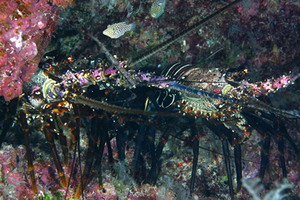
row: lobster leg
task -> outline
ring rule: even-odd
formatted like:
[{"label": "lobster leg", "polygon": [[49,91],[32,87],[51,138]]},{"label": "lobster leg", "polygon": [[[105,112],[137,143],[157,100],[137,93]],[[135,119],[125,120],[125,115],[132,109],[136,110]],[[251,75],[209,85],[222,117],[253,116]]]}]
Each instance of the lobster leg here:
[{"label": "lobster leg", "polygon": [[[171,131],[173,127],[171,126],[167,126],[160,138],[159,141],[159,142],[156,148],[156,157],[157,161],[159,161],[162,154],[163,149],[169,138],[170,134]],[[167,118],[166,120],[166,124],[171,123],[172,123],[173,118]]]},{"label": "lobster leg", "polygon": [[197,131],[197,129],[194,125],[191,129],[192,133],[193,142],[192,146],[193,150],[193,162],[191,178],[190,185],[190,192],[193,193],[195,184],[196,174],[198,162],[199,152],[199,140],[197,136],[198,129]]},{"label": "lobster leg", "polygon": [[234,193],[233,186],[231,169],[230,158],[230,154],[228,140],[231,141],[233,141],[232,134],[229,134],[229,130],[223,125],[215,125],[210,122],[206,120],[205,119],[205,123],[208,128],[219,137],[222,142],[222,146],[224,158],[225,165],[228,179],[229,192],[231,199],[234,199]]},{"label": "lobster leg", "polygon": [[164,132],[160,138],[159,141],[158,145],[156,147],[155,153],[157,165],[156,164],[157,170],[156,176],[154,182],[155,183],[156,181],[161,168],[160,167],[162,162],[161,159],[160,160],[163,150],[163,149],[166,144],[168,140],[170,135],[171,128],[169,125],[164,131]]},{"label": "lobster leg", "polygon": [[226,168],[227,175],[228,179],[229,191],[231,199],[234,199],[234,194],[232,178],[231,169],[230,158],[230,154],[228,142],[226,139],[223,139],[222,142],[222,147],[224,156],[224,160]]},{"label": "lobster leg", "polygon": [[99,123],[98,119],[97,117],[93,117],[91,120],[91,127],[90,131],[87,131],[88,135],[88,149],[86,155],[86,160],[83,174],[82,188],[83,191],[91,179],[89,178],[94,176],[95,170],[93,170],[95,157],[95,152],[97,148],[97,142],[99,138],[97,137],[99,137],[96,130],[97,130],[97,122]]},{"label": "lobster leg", "polygon": [[264,114],[263,116],[272,121],[275,132],[276,137],[275,138],[275,142],[277,143],[277,147],[279,152],[279,160],[278,160],[280,168],[282,169],[282,175],[283,177],[287,177],[287,173],[286,162],[284,156],[285,142],[284,138],[288,140],[294,149],[297,156],[299,155],[298,149],[292,139],[287,132],[283,122],[274,115],[270,115]]},{"label": "lobster leg", "polygon": [[64,171],[61,164],[59,157],[54,140],[53,136],[53,132],[51,131],[49,126],[45,125],[43,128],[46,139],[49,146],[51,150],[51,154],[55,164],[58,174],[60,181],[62,186],[65,187],[67,186],[67,182],[65,176]]},{"label": "lobster leg", "polygon": [[[83,193],[84,190],[93,178],[95,173],[99,173],[99,185],[102,186],[102,168],[101,164],[105,145],[105,143],[109,141],[108,130],[107,132],[105,121],[99,121],[99,118],[95,117],[91,119],[91,130],[89,133],[89,145],[87,153],[87,158],[83,174],[81,177],[81,181],[80,185],[77,189],[76,193],[74,197],[80,197]],[[100,140],[100,144],[98,146],[97,144]],[[95,155],[97,156],[95,159]]]},{"label": "lobster leg", "polygon": [[249,124],[261,134],[263,138],[263,143],[261,151],[261,162],[259,174],[259,176],[262,180],[264,178],[265,172],[269,164],[269,159],[271,136],[275,136],[275,133],[273,128],[268,124],[262,120],[257,116],[253,114],[248,112],[245,112],[241,114],[243,114],[247,120]]},{"label": "lobster leg", "polygon": [[126,136],[124,130],[120,125],[118,128],[117,126],[116,133],[116,137],[117,147],[119,158],[120,161],[124,161],[125,157],[125,150]]},{"label": "lobster leg", "polygon": [[282,136],[279,136],[277,143],[278,141],[278,149],[280,154],[279,157],[279,166],[281,167],[282,171],[282,176],[286,178],[287,176],[287,169],[286,167],[284,155],[285,143]]},{"label": "lobster leg", "polygon": [[114,161],[112,149],[109,135],[108,134],[107,132],[106,138],[104,139],[106,139],[106,143],[108,151],[108,159],[110,164],[112,164]]},{"label": "lobster leg", "polygon": [[168,140],[169,136],[169,134],[170,128],[168,127],[161,137],[160,136],[159,142],[156,148],[156,159],[159,160],[160,160],[160,158],[162,154],[163,149]]},{"label": "lobster leg", "polygon": [[282,122],[278,119],[274,120],[274,126],[276,130],[277,137],[276,138],[277,146],[279,153],[279,166],[281,167],[282,171],[282,176],[286,178],[287,176],[287,171],[286,164],[284,156],[284,152],[285,146],[284,136],[281,131],[280,128],[280,127],[284,126]]},{"label": "lobster leg", "polygon": [[[236,191],[239,191],[241,188],[242,184],[241,179],[242,181],[242,155],[241,146],[239,142],[239,137],[237,133],[227,128],[223,125],[222,124],[218,125],[214,125],[210,124],[210,128],[215,134],[219,136],[221,140],[227,139],[227,140],[234,148],[234,160],[235,164],[236,176],[237,186]],[[226,162],[226,153],[223,147],[223,151],[225,159],[225,164]],[[229,163],[227,162],[229,164],[227,169],[231,169],[230,162]],[[229,184],[229,187],[231,187],[230,184],[233,185],[230,182],[231,181],[233,180],[229,180]],[[228,154],[229,157],[231,158],[230,154]]]},{"label": "lobster leg", "polygon": [[94,165],[96,168],[97,173],[99,173],[98,178],[99,185],[101,186],[103,185],[102,174],[102,160],[105,144],[106,138],[108,135],[108,129],[107,129],[105,121],[104,122],[103,124],[98,123],[98,129],[100,133],[100,138],[99,136],[100,144],[98,145],[97,152],[98,156],[96,160]]},{"label": "lobster leg", "polygon": [[27,123],[26,114],[24,111],[21,111],[20,116],[21,123],[23,128],[24,136],[24,140],[26,151],[26,155],[28,162],[28,170],[30,175],[30,179],[32,184],[32,189],[35,194],[37,194],[38,193],[36,181],[34,172],[33,161],[33,156],[30,147],[30,138],[29,140],[30,131]]},{"label": "lobster leg", "polygon": [[133,159],[132,163],[133,163],[134,170],[136,171],[138,167],[139,159],[141,155],[142,144],[145,138],[146,134],[146,127],[143,125],[142,124],[139,128],[138,132],[138,136],[135,143],[135,150]]},{"label": "lobster leg", "polygon": [[259,176],[261,180],[263,180],[265,173],[266,169],[267,169],[269,164],[269,160],[268,157],[269,159],[270,142],[270,138],[268,135],[267,137],[263,139],[263,143],[261,151],[261,163],[259,172]]},{"label": "lobster leg", "polygon": [[54,118],[55,128],[58,132],[60,134],[58,135],[59,141],[60,144],[62,149],[64,160],[64,165],[67,165],[68,164],[69,156],[69,152],[67,138],[64,134],[63,130],[62,130],[58,124],[59,122],[61,123],[60,119],[57,116]]},{"label": "lobster leg", "polygon": [[235,144],[234,147],[234,156],[236,171],[237,185],[237,189],[235,190],[240,191],[242,184],[242,162],[241,145],[239,144]]},{"label": "lobster leg", "polygon": [[[280,134],[278,135],[282,135],[288,142],[294,150],[294,152],[297,158],[299,159],[300,155],[299,157],[300,154],[298,146],[296,145],[293,138],[289,135],[283,122],[281,121],[280,120],[275,128]],[[279,120],[277,117],[276,119],[274,115],[272,115],[264,113],[261,113],[261,116],[271,121],[275,122]]]},{"label": "lobster leg", "polygon": [[151,168],[147,180],[148,178],[149,183],[154,184],[155,184],[156,179],[157,175],[157,160],[154,141],[155,141],[155,129],[150,127],[149,126],[147,133],[148,131],[148,142],[151,159]]},{"label": "lobster leg", "polygon": [[279,125],[279,130],[281,133],[282,135],[283,133],[283,137],[287,139],[287,140],[294,150],[295,151],[295,155],[299,158],[300,156],[300,152],[298,147],[295,143],[294,141],[288,133],[284,124],[281,122]]},{"label": "lobster leg", "polygon": [[75,198],[81,196],[84,198],[83,195],[83,178],[82,174],[81,159],[80,141],[80,127],[81,125],[80,114],[78,106],[76,104],[72,104],[74,112],[75,124],[74,134],[76,139],[75,141],[78,153],[79,168],[80,178],[80,185],[81,186],[77,187],[76,192],[74,196]]}]

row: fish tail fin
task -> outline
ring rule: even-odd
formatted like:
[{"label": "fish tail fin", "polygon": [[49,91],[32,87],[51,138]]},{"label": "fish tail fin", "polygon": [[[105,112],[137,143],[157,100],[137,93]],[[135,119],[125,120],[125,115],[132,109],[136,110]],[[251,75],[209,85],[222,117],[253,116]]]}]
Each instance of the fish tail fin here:
[{"label": "fish tail fin", "polygon": [[136,23],[131,23],[130,26],[130,31],[132,31],[136,29]]}]

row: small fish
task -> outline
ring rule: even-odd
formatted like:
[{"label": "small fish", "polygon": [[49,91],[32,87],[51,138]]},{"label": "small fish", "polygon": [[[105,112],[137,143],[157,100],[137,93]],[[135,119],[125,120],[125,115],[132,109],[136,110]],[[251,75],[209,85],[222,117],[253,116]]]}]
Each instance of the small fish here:
[{"label": "small fish", "polygon": [[154,1],[151,6],[150,13],[151,17],[156,18],[156,19],[160,17],[164,12],[165,7],[166,3],[166,0],[154,0]]},{"label": "small fish", "polygon": [[127,22],[119,22],[121,23],[117,23],[110,25],[107,26],[107,30],[106,28],[103,32],[103,34],[111,38],[115,39],[120,37],[126,33],[126,32],[131,31],[135,29],[135,23],[127,24],[125,23]]}]

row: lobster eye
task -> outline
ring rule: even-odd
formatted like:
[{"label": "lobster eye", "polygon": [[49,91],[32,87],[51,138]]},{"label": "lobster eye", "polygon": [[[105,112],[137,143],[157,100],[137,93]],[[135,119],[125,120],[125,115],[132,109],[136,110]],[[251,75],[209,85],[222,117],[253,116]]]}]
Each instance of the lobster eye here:
[{"label": "lobster eye", "polygon": [[48,63],[41,63],[39,66],[39,68],[46,70],[50,70],[54,67],[50,64]]},{"label": "lobster eye", "polygon": [[33,93],[36,95],[40,95],[42,93],[38,90]]}]

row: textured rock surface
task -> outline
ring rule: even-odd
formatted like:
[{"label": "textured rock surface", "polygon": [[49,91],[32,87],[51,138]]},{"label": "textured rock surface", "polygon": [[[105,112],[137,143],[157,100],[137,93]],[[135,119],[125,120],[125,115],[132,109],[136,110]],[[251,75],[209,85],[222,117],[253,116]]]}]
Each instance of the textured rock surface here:
[{"label": "textured rock surface", "polygon": [[[108,150],[104,150],[102,175],[103,185],[99,185],[97,176],[89,175],[94,177],[84,192],[85,199],[198,199],[229,199],[228,183],[220,139],[199,120],[197,124],[188,118],[173,119],[148,117],[142,118],[135,116],[129,119],[121,114],[101,114],[93,109],[85,116],[85,107],[81,116],[81,134],[80,145],[82,170],[91,163],[86,163],[85,152],[90,141],[87,136],[92,125],[91,115],[101,117],[101,126],[106,127],[112,139],[111,144],[116,164],[109,163],[107,154]],[[299,72],[300,34],[300,1],[292,0],[283,1],[265,0],[244,0],[218,17],[210,21],[194,32],[179,40],[167,48],[135,66],[128,65],[130,69],[157,74],[177,62],[190,63],[196,68],[209,69],[200,74],[210,80],[216,70],[233,72],[233,80],[252,83],[261,81],[268,83],[260,86],[267,90],[280,87],[288,80],[277,77]],[[98,67],[105,58],[100,49],[89,35],[93,35],[106,45],[107,49],[114,55],[131,61],[140,56],[146,51],[196,23],[233,0],[217,1],[174,0],[167,2],[164,14],[157,20],[150,16],[151,1],[125,0],[78,0],[74,6],[63,10],[54,36],[42,62],[49,68],[50,64],[54,74],[71,78],[71,73],[66,73],[70,68],[77,73]],[[55,28],[58,8],[54,5],[65,7],[70,2],[63,0],[53,0],[51,5],[39,0],[34,6],[40,5],[44,14],[39,17],[39,12],[33,12],[33,0],[0,0],[0,71],[0,94],[8,100],[22,93],[22,84],[29,79],[40,59],[42,52]],[[41,126],[45,126],[46,113],[51,113],[65,107],[45,108],[33,110],[28,109],[28,105],[37,105],[27,101],[29,97],[43,85],[45,77],[36,73],[31,83],[24,85],[24,94],[18,109],[27,111],[30,129],[31,149],[34,153],[34,165],[39,195],[46,199],[57,198],[64,195],[67,189],[59,184],[56,168]],[[25,152],[21,125],[15,120],[0,150],[0,197],[7,199],[31,199],[34,195],[31,186]],[[152,159],[149,153],[152,149],[147,138],[141,154],[141,167],[137,169],[136,176],[132,166],[135,148],[138,130],[144,126],[156,128],[155,145],[159,144],[158,138],[166,131],[172,137],[160,139],[165,145],[160,160],[157,184],[152,186],[143,184],[151,168]],[[135,90],[125,90],[113,85],[108,91],[93,87],[85,95],[114,105],[119,103],[126,108],[135,108],[144,109],[145,97],[156,98],[165,94],[155,96],[158,91],[153,88],[140,87]],[[227,126],[233,131],[237,131],[244,138],[243,134],[252,135],[242,143],[243,179],[248,180],[258,177],[264,136],[258,131],[243,133],[239,131],[240,125],[228,118]],[[265,188],[261,196],[274,188],[275,182],[285,183],[279,161],[278,138],[271,136],[269,162],[263,182]],[[300,85],[298,79],[296,83],[268,95],[273,107],[289,110],[299,110]],[[299,162],[290,143],[284,139],[285,150],[284,155],[287,168],[287,179],[293,186],[289,194],[299,194],[300,188]],[[109,38],[102,34],[107,25],[123,21],[136,24],[136,29],[115,40]],[[188,188],[190,184],[193,161],[193,155],[191,129],[195,125],[199,130],[199,139],[200,143],[198,165],[195,177],[195,187],[191,197]],[[66,177],[72,179],[67,197],[72,199],[79,190],[80,179],[80,169],[78,164],[75,168],[76,175],[71,176],[72,156],[64,169]],[[63,122],[60,126],[67,137],[72,136],[68,127],[75,124],[76,120],[73,111],[57,114]],[[293,141],[299,146],[299,120],[282,119]],[[124,138],[124,161],[120,162],[114,138],[119,130],[120,125],[128,138]],[[4,117],[0,114],[0,133],[8,113],[7,104],[0,96],[0,113],[7,113]],[[244,187],[236,195],[236,199],[251,199],[250,195]],[[69,65],[65,61],[65,55],[76,62]],[[59,157],[63,160],[62,149],[63,145],[56,145],[59,149]],[[179,109],[171,106],[168,110],[177,113]],[[272,122],[262,117],[261,120],[273,126]],[[9,7],[7,2],[15,3],[16,7]],[[270,85],[268,80],[276,80],[275,85]],[[233,173],[235,168],[233,157],[231,160]],[[118,170],[112,170],[116,165],[120,165]],[[136,186],[138,181],[142,182],[140,187]],[[136,100],[131,100],[131,96],[136,96]],[[236,178],[233,176],[235,189]],[[102,67],[95,71],[100,73]],[[231,156],[234,150],[230,147]],[[53,124],[52,131],[56,132]],[[51,117],[58,117],[55,113]]]},{"label": "textured rock surface", "polygon": [[67,6],[70,1],[69,0],[53,1],[53,4],[45,0],[38,1],[30,0],[1,0],[0,3],[0,96],[4,96],[7,101],[19,96],[22,92],[22,86],[25,82],[29,81],[32,75],[35,71],[37,67],[44,49],[50,40],[53,32],[54,32],[56,24],[58,11],[58,6]]}]

